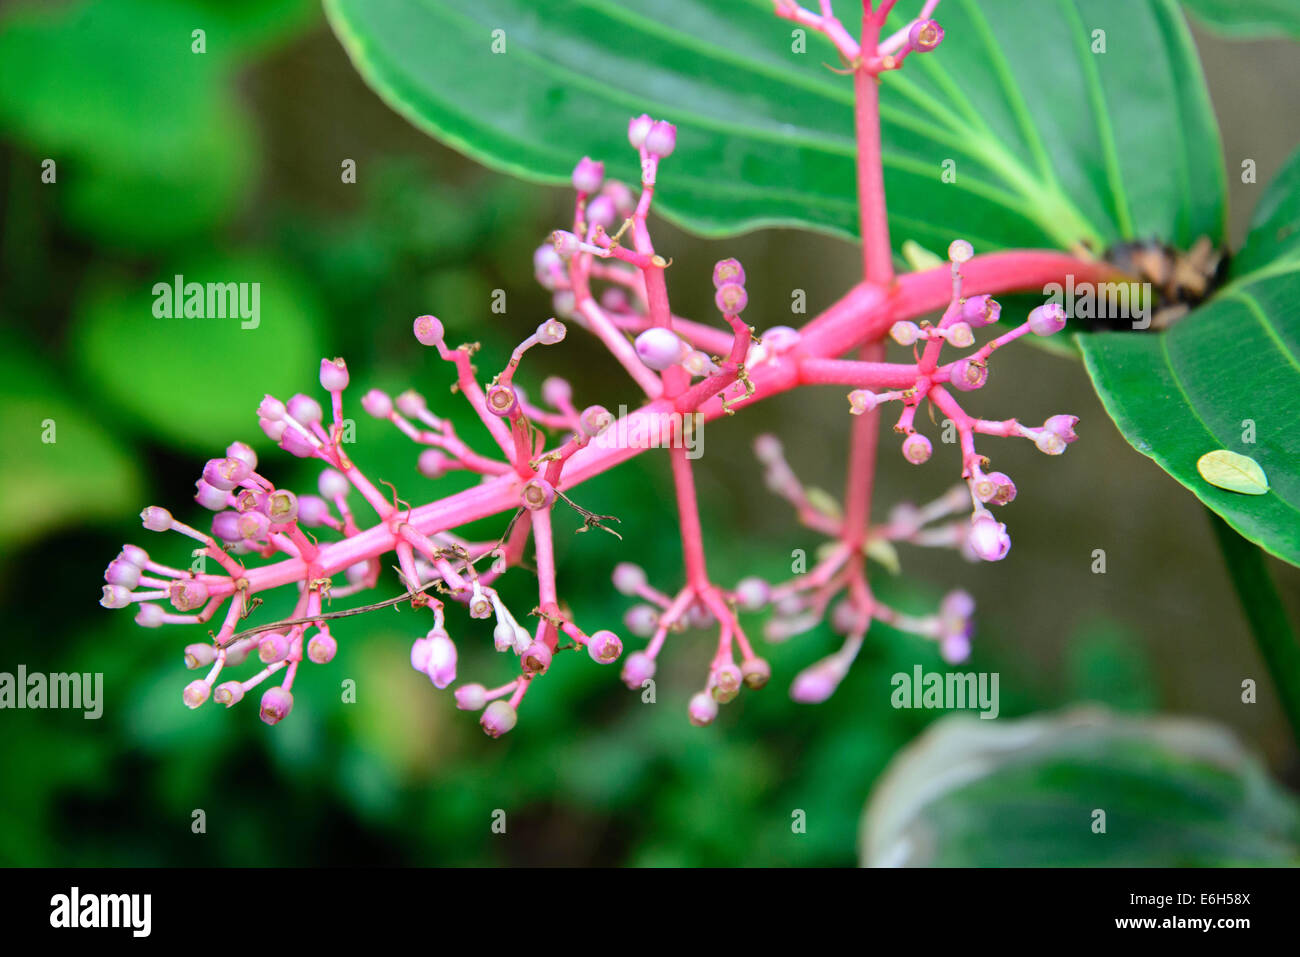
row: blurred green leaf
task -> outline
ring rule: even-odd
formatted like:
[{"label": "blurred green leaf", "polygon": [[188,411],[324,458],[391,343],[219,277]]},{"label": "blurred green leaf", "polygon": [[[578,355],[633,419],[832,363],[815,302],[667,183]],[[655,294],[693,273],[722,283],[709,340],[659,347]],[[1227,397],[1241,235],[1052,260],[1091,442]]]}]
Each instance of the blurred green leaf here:
[{"label": "blurred green leaf", "polygon": [[1293,0],[1181,0],[1182,4],[1200,21],[1214,31],[1238,38],[1251,38],[1265,36],[1287,36],[1300,39],[1300,6]]},{"label": "blurred green leaf", "polygon": [[[480,162],[525,178],[563,183],[583,153],[605,161],[610,175],[637,182],[637,158],[626,142],[627,120],[643,110],[678,124],[676,153],[661,168],[655,204],[670,218],[707,235],[774,225],[796,225],[852,237],[857,229],[852,81],[824,68],[837,59],[829,44],[809,31],[807,53],[791,41],[791,25],[774,17],[771,5],[744,0],[645,0],[616,4],[556,2],[542,10],[523,0],[456,0],[419,4],[398,0],[325,0],[329,21],[364,78],[392,107],[416,125]],[[1154,234],[1184,248],[1201,235],[1223,236],[1225,186],[1216,125],[1186,22],[1172,0],[1087,0],[1028,4],[1015,0],[950,0],[941,14],[947,35],[941,49],[881,78],[884,161],[893,239],[945,247],[954,236],[967,236],[981,251],[1005,247],[1110,243]],[[860,21],[861,3],[841,0],[836,11],[846,24]],[[1091,48],[1096,29],[1106,31],[1105,68]],[[955,163],[956,181],[936,188],[946,163]],[[898,11],[886,30],[906,24]]]},{"label": "blurred green leaf", "polygon": [[[1129,719],[1089,709],[1003,722],[954,715],[941,721],[895,759],[872,793],[861,827],[861,863],[870,866],[1167,866],[1294,865],[1300,862],[1300,804],[1270,779],[1262,767],[1224,727],[1190,719]],[[1096,810],[1105,811],[1105,833],[1093,832]]]},{"label": "blurred green leaf", "polygon": [[[276,260],[258,253],[196,258],[147,278],[130,281],[115,279],[93,283],[77,308],[71,337],[75,361],[85,378],[132,418],[122,420],[126,427],[143,427],[180,446],[211,452],[237,439],[256,444],[267,442],[256,423],[255,408],[266,391],[286,399],[297,391],[319,392],[316,372],[323,353],[318,332],[320,309],[308,284]],[[260,316],[257,327],[244,329],[241,318],[156,318],[154,284],[172,284],[177,273],[188,283],[258,283]]]},{"label": "blurred green leaf", "polygon": [[60,386],[60,377],[26,347],[6,333],[0,340],[0,433],[6,436],[0,466],[0,543],[11,546],[37,539],[56,528],[91,520],[116,519],[140,505],[143,484],[139,468],[118,440],[110,423],[100,420]]}]

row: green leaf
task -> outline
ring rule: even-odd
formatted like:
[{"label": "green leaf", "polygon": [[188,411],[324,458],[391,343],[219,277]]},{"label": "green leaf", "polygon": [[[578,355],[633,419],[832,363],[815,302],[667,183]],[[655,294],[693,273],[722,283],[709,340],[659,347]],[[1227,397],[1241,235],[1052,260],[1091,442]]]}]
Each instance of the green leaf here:
[{"label": "green leaf", "polygon": [[[1247,539],[1287,562],[1300,565],[1300,386],[1300,261],[1289,224],[1296,214],[1297,153],[1262,198],[1248,242],[1236,261],[1247,264],[1207,303],[1160,335],[1125,332],[1077,337],[1087,369],[1107,411],[1129,443],[1156,462]],[[1270,493],[1246,496],[1207,484],[1196,467],[1200,457],[1218,448],[1251,457],[1267,477]]]},{"label": "green leaf", "polygon": [[1269,487],[1265,473],[1252,458],[1224,449],[1220,449],[1204,454],[1197,462],[1197,470],[1206,481],[1214,486],[1243,494],[1258,495],[1267,494]]},{"label": "green leaf", "polygon": [[[1224,727],[1187,719],[1131,719],[1083,709],[1062,714],[995,722],[958,714],[940,721],[895,759],[872,793],[861,829],[861,862],[868,866],[1167,866],[1294,865],[1300,862],[1300,807]],[[1094,832],[1097,809],[1105,811],[1105,833]]]},{"label": "green leaf", "polygon": [[[634,0],[626,3],[556,0],[542,12],[528,0],[325,0],[328,19],[362,75],[390,105],[416,125],[478,161],[524,178],[562,183],[584,153],[605,161],[610,175],[636,182],[636,156],[626,142],[627,119],[644,111],[678,124],[677,150],[660,168],[656,205],[665,215],[700,233],[718,235],[772,225],[806,227],[852,237],[857,229],[852,81],[825,68],[837,59],[827,41],[809,32],[806,52],[799,52],[789,24],[756,0]],[[884,160],[893,240],[944,249],[954,236],[968,237],[980,251],[1017,246],[1095,244],[1155,235],[1184,247],[1201,236],[1223,237],[1225,185],[1217,129],[1187,26],[1173,0],[950,0],[939,13],[947,34],[941,48],[882,78]],[[846,24],[860,20],[861,3],[844,0],[835,6]],[[1092,53],[1093,31],[1105,30],[1106,53]],[[940,179],[950,160],[957,180]]]},{"label": "green leaf", "polygon": [[60,378],[29,350],[6,335],[0,341],[0,433],[6,437],[0,472],[0,543],[10,546],[35,539],[55,528],[96,519],[116,519],[140,504],[142,480],[138,467],[123,448],[111,426],[59,387]]},{"label": "green leaf", "polygon": [[1287,36],[1300,39],[1300,7],[1292,0],[1182,0],[1183,4],[1195,18],[1211,29],[1238,38],[1248,38],[1264,36]]},{"label": "green leaf", "polygon": [[[317,332],[322,314],[307,283],[276,261],[252,255],[192,259],[158,275],[133,281],[96,282],[77,307],[71,338],[75,362],[88,381],[128,415],[121,417],[122,427],[135,430],[142,425],[183,448],[210,451],[237,439],[256,444],[266,441],[257,425],[255,408],[266,391],[287,399],[292,393],[317,389],[317,370],[322,353]],[[155,283],[173,284],[177,273],[188,283],[239,283],[258,284],[258,325],[246,328],[242,318],[160,318],[155,315]]]}]

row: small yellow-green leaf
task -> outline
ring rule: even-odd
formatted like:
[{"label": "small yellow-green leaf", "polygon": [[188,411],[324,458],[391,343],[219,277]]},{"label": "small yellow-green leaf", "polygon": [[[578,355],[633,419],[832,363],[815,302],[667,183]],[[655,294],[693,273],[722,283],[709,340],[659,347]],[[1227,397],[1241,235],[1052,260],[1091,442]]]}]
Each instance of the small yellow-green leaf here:
[{"label": "small yellow-green leaf", "polygon": [[903,242],[900,252],[910,268],[914,271],[919,271],[944,265],[946,260],[913,240],[909,239]]},{"label": "small yellow-green leaf", "polygon": [[809,486],[806,490],[806,496],[809,503],[814,509],[831,518],[838,519],[842,517],[842,511],[838,502],[831,494],[819,488]]},{"label": "small yellow-green leaf", "polygon": [[1268,481],[1262,469],[1254,459],[1225,449],[1220,449],[1202,455],[1197,463],[1198,471],[1207,482],[1218,487],[1245,494],[1264,495],[1269,489]]},{"label": "small yellow-green leaf", "polygon": [[901,571],[901,565],[897,550],[891,541],[881,538],[872,538],[863,546],[863,551],[866,556],[879,564],[892,574],[897,576]]}]

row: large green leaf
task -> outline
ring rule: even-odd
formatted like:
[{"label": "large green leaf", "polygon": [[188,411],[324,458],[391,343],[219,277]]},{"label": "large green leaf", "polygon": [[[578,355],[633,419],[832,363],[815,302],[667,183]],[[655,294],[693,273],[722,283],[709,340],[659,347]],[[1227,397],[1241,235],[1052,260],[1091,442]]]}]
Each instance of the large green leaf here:
[{"label": "large green leaf", "polygon": [[[635,156],[625,141],[627,119],[644,110],[678,124],[677,152],[661,166],[659,201],[665,214],[702,233],[721,234],[768,225],[794,225],[852,236],[856,231],[852,79],[826,69],[835,52],[820,36],[808,35],[803,53],[789,23],[760,0],[634,0],[624,3],[560,0],[539,6],[527,0],[325,0],[328,18],[362,74],[388,103],[418,126],[477,160],[522,177],[560,183],[583,153],[605,161],[611,175],[636,180]],[[1225,186],[1217,130],[1185,20],[1172,0],[948,0],[939,13],[947,35],[940,49],[883,78],[882,117],[892,236],[942,249],[955,235],[970,238],[978,249],[1092,243],[1155,235],[1184,246],[1202,235],[1223,238]],[[845,0],[835,6],[847,24],[860,17],[861,3]],[[956,182],[940,179],[947,161],[955,162]]]},{"label": "large green leaf", "polygon": [[1182,719],[1125,719],[1091,709],[1006,722],[984,721],[963,714],[939,722],[895,759],[875,788],[863,820],[860,861],[867,866],[1164,866],[1291,865],[1300,863],[1300,808],[1225,728],[1205,722]]},{"label": "large green leaf", "polygon": [[[1288,562],[1300,564],[1300,393],[1300,239],[1296,236],[1300,155],[1294,155],[1260,202],[1247,243],[1233,264],[1233,280],[1204,305],[1167,332],[1156,335],[1126,332],[1078,337],[1089,374],[1107,410],[1131,445],[1150,457],[1248,539]],[[1245,495],[1209,485],[1196,469],[1199,457],[1222,448],[1253,458],[1262,467],[1271,489],[1264,495]]]},{"label": "large green leaf", "polygon": [[1200,21],[1212,29],[1231,36],[1244,38],[1276,35],[1300,38],[1300,5],[1294,0],[1182,0],[1183,5]]}]

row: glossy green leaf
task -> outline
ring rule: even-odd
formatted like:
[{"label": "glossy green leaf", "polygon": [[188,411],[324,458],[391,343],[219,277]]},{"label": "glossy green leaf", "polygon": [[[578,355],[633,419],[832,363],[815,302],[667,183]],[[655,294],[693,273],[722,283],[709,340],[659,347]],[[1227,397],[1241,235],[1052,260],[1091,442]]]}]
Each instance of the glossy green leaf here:
[{"label": "glossy green leaf", "polygon": [[[1267,776],[1261,764],[1224,728],[1207,722],[1166,718],[1144,719],[1118,718],[1100,710],[1078,710],[1064,714],[1007,721],[985,721],[964,715],[943,719],[896,758],[873,791],[861,828],[861,862],[868,866],[1156,866],[1293,865],[1300,863],[1300,804]],[[1104,833],[1096,831],[1098,810],[1104,811]]]},{"label": "glossy green leaf", "polygon": [[89,520],[115,519],[139,506],[143,484],[140,471],[108,421],[61,389],[60,378],[25,347],[6,335],[0,341],[0,433],[5,436],[0,472],[0,542],[7,546],[30,541],[54,529]]},{"label": "glossy green leaf", "polygon": [[[1247,245],[1237,258],[1236,278],[1200,308],[1162,334],[1121,332],[1078,337],[1089,374],[1108,412],[1132,446],[1153,459],[1246,538],[1286,561],[1300,565],[1300,408],[1300,261],[1290,225],[1296,216],[1296,161],[1294,157],[1261,201]],[[1254,459],[1266,476],[1271,491],[1263,495],[1244,495],[1208,484],[1196,468],[1201,455],[1216,449],[1225,449]]]},{"label": "glossy green leaf", "polygon": [[[656,203],[665,215],[708,235],[773,225],[805,226],[851,237],[856,231],[852,79],[827,69],[837,57],[825,39],[809,33],[804,53],[793,25],[756,0],[635,0],[625,3],[559,0],[541,8],[525,0],[325,0],[329,20],[363,76],[392,107],[431,134],[485,164],[523,177],[559,184],[583,153],[604,160],[611,175],[636,180],[636,158],[625,140],[628,117],[645,111],[678,124],[677,152],[661,165]],[[1172,0],[949,0],[939,14],[947,35],[940,49],[883,78],[882,116],[892,239],[944,249],[954,236],[968,237],[980,251],[1015,246],[1094,244],[1155,234],[1184,247],[1203,234],[1220,240],[1224,226],[1224,177],[1215,122],[1186,23]],[[835,7],[847,24],[860,17],[861,4],[844,0]],[[1093,52],[1096,31],[1104,31],[1105,52]]]},{"label": "glossy green leaf", "polygon": [[1180,0],[1196,19],[1211,29],[1234,37],[1285,36],[1300,38],[1300,5],[1293,0]]},{"label": "glossy green leaf", "polygon": [[[318,391],[317,370],[322,353],[319,334],[321,310],[307,284],[276,261],[253,256],[192,258],[161,274],[128,282],[102,282],[91,288],[78,306],[71,335],[75,360],[84,376],[124,414],[119,418],[125,431],[144,425],[184,448],[212,451],[237,439],[256,444],[266,440],[257,425],[255,410],[265,391],[285,398],[299,391]],[[160,318],[154,314],[156,283],[172,284],[178,272],[186,283],[248,283],[248,302],[257,283],[257,321],[231,317]]]}]

